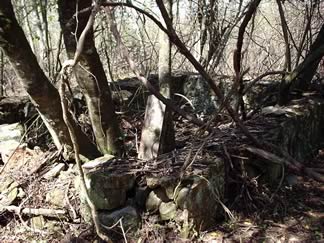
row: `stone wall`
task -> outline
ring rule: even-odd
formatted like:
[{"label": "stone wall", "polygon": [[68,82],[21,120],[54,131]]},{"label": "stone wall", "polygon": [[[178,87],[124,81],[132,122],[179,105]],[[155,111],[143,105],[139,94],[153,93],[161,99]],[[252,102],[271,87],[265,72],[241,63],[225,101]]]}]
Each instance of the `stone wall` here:
[{"label": "stone wall", "polygon": [[[219,202],[224,199],[224,177],[223,160],[215,158],[211,160],[207,160],[201,155],[187,170],[182,173],[182,167],[184,160],[179,159],[177,164],[172,163],[172,157],[165,157],[159,160],[130,164],[114,158],[110,156],[104,156],[83,165],[86,175],[87,186],[92,200],[100,212],[100,217],[103,224],[109,227],[116,223],[123,216],[123,225],[127,230],[136,229],[140,226],[140,214],[156,215],[159,221],[173,221],[182,227],[183,234],[188,235],[190,229],[206,229],[215,224],[216,220],[222,217],[222,209]],[[84,203],[83,210],[85,218],[90,219],[90,218]],[[182,156],[178,154],[178,159]]]}]

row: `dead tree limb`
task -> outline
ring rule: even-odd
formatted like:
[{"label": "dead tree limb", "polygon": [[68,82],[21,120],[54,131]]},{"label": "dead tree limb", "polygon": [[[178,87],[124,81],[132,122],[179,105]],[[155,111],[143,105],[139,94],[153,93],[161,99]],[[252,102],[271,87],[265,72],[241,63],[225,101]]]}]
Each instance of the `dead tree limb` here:
[{"label": "dead tree limb", "polygon": [[32,215],[37,216],[41,215],[46,217],[57,218],[61,220],[68,217],[67,211],[58,209],[38,208],[21,208],[17,206],[9,205],[11,206],[5,206],[1,208],[4,209],[10,212],[12,212],[16,214]]},{"label": "dead tree limb", "polygon": [[308,168],[306,167],[301,163],[292,158],[288,155],[288,156],[283,155],[283,157],[280,157],[273,153],[266,151],[262,149],[253,147],[252,146],[248,146],[247,145],[246,150],[254,154],[271,162],[277,164],[285,165],[287,168],[293,171],[302,175],[306,175],[311,178],[319,182],[320,182],[324,183],[324,175],[312,168]]}]

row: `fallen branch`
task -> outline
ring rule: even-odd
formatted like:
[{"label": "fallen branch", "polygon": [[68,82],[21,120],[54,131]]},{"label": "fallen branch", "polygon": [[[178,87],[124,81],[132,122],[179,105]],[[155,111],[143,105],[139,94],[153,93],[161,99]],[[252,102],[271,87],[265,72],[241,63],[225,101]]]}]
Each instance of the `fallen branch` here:
[{"label": "fallen branch", "polygon": [[63,218],[68,218],[68,215],[66,211],[64,210],[58,209],[36,208],[21,208],[17,206],[9,205],[11,206],[3,206],[2,209],[12,212],[18,215],[18,214],[29,215],[37,216],[41,215],[46,217],[57,218],[61,220]]},{"label": "fallen branch", "polygon": [[324,183],[324,175],[316,171],[312,168],[308,168],[306,167],[301,163],[293,159],[289,156],[280,157],[270,152],[257,148],[250,146],[246,146],[245,149],[250,152],[273,163],[286,166],[291,170],[298,174],[305,175],[305,174],[309,177],[319,182],[320,182]]}]

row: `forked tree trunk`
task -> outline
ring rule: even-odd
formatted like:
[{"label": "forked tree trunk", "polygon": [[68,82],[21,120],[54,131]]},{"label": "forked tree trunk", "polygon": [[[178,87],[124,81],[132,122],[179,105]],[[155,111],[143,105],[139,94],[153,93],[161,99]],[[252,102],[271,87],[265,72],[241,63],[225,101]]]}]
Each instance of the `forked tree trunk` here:
[{"label": "forked tree trunk", "polygon": [[[62,111],[60,104],[60,98],[57,89],[51,84],[39,65],[35,56],[30,47],[23,31],[16,20],[12,5],[10,0],[0,0],[0,47],[1,47],[14,68],[30,98],[42,117],[52,137],[55,144],[59,149],[63,146],[72,146],[67,128],[63,120]],[[93,158],[99,154],[98,151],[95,147],[82,132],[80,128],[71,120],[76,129],[78,140],[80,143],[81,154],[89,158]]]},{"label": "forked tree trunk", "polygon": [[[85,97],[93,130],[99,150],[105,154],[119,154],[122,149],[122,144],[121,135],[117,120],[109,86],[108,81],[95,46],[93,31],[92,26],[91,29],[88,33],[85,40],[83,50],[81,54],[79,63],[75,68],[75,72],[78,83]],[[91,11],[77,15],[77,26],[76,23],[76,18],[73,17],[77,12],[91,6],[91,1],[85,0],[79,0],[76,6],[76,0],[59,0],[58,2],[60,23],[63,30],[63,35],[68,57],[73,60],[76,49],[76,38],[72,33],[76,33],[77,38],[79,38],[87,23]],[[79,9],[75,9],[77,5]]]}]

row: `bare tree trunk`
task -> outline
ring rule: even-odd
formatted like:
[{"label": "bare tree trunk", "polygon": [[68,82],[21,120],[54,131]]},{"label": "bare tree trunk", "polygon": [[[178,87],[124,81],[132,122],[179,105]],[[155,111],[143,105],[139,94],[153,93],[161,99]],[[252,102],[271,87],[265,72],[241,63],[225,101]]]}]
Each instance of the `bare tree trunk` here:
[{"label": "bare tree trunk", "polygon": [[[94,43],[93,26],[86,36],[83,51],[80,56],[80,62],[75,68],[75,72],[78,83],[85,97],[94,133],[99,150],[105,154],[119,154],[122,149],[122,144],[121,135],[117,120],[109,86],[108,85],[108,81]],[[63,30],[63,35],[68,57],[73,59],[76,49],[77,44],[76,41],[80,36],[87,23],[90,14],[89,12],[80,14],[77,15],[77,26],[74,15],[77,11],[91,6],[91,1],[83,0],[78,0],[78,9],[76,9],[77,4],[77,0],[68,0],[70,1],[59,0],[58,2],[60,21],[61,26]],[[72,33],[76,33],[76,37],[72,34]]]},{"label": "bare tree trunk", "polygon": [[[151,159],[161,154],[172,151],[175,146],[175,139],[172,116],[172,111],[154,96],[152,94],[148,99],[145,115],[144,124],[141,139],[139,158],[144,159]],[[159,79],[160,93],[166,98],[170,98],[172,93],[170,81],[171,81],[171,43],[167,34],[160,30],[159,35],[159,42],[160,46],[159,53]],[[171,17],[172,15],[172,0],[166,0],[165,5]]]},{"label": "bare tree trunk", "polygon": [[[44,121],[52,137],[55,144],[59,149],[66,146],[71,148],[72,144],[68,132],[67,128],[63,120],[59,94],[57,90],[49,81],[40,67],[34,54],[25,36],[23,31],[16,20],[12,5],[10,0],[0,0],[0,46],[8,58],[20,79],[23,85]],[[82,132],[80,128],[74,123],[73,119],[70,118],[72,123],[76,129],[76,134],[80,143],[81,154],[89,158],[93,158],[99,154],[95,147]]]},{"label": "bare tree trunk", "polygon": [[[171,99],[173,91],[171,85],[171,66],[172,68],[171,50],[172,44],[167,34],[160,30],[159,33],[159,41],[160,45],[159,54],[159,79],[160,93],[165,97]],[[172,113],[170,109],[165,107],[165,105],[159,100],[159,106],[164,107],[164,114],[162,114],[163,124],[161,132],[160,141],[159,154],[161,154],[172,151],[175,146],[175,135],[173,123],[173,118]],[[171,17],[173,16],[172,11],[172,0],[166,0],[166,7]]]}]

